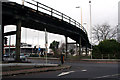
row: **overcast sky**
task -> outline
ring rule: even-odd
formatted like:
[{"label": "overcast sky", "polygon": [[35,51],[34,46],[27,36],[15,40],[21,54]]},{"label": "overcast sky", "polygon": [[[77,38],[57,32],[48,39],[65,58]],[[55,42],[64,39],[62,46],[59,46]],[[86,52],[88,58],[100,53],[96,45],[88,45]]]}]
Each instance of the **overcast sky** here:
[{"label": "overcast sky", "polygon": [[[81,12],[80,8],[75,8],[76,6],[80,6],[82,9],[82,21],[83,23],[87,23],[86,25],[84,24],[83,25],[86,29],[88,33],[89,36],[90,33],[89,21],[90,22],[89,16],[90,18],[89,13],[90,15],[89,7],[90,9],[89,4],[89,0],[35,0],[38,1],[59,11],[71,17],[79,22],[81,22]],[[92,12],[92,25],[94,28],[94,25],[106,23],[110,24],[113,28],[114,27],[118,24],[118,4],[119,0],[91,0],[92,3],[91,4],[92,8],[91,6]],[[22,37],[21,42],[27,42],[27,43],[36,45],[38,44],[42,47],[44,47],[45,42],[44,41],[44,35],[45,33],[41,31],[39,31],[39,32],[35,30],[27,29],[27,36],[26,35],[26,29],[24,28],[22,28],[22,35],[21,35]],[[64,36],[60,35],[52,34],[53,33],[48,33],[48,38],[49,44],[54,40],[61,41],[59,42],[64,42]],[[5,32],[7,32],[11,30],[15,30],[15,26],[11,25],[13,26],[6,26],[5,28]],[[12,39],[11,44],[15,44],[15,36],[16,35],[12,36]],[[12,1],[16,1],[16,2],[21,4],[22,3],[21,1],[23,0],[9,0]],[[25,5],[35,8],[35,7],[25,4]],[[26,1],[30,1],[32,0],[28,0]],[[38,36],[39,34],[39,38]],[[27,39],[25,38],[27,37]],[[71,41],[70,39],[69,41]]]}]

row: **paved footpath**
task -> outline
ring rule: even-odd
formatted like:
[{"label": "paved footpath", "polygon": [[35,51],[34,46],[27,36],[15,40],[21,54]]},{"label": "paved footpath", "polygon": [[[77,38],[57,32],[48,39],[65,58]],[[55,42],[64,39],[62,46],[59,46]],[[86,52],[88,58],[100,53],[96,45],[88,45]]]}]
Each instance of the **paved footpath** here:
[{"label": "paved footpath", "polygon": [[[1,65],[4,67],[9,67],[7,68],[16,67],[20,67],[20,66],[24,67],[29,66],[27,67],[33,66],[33,68],[29,69],[23,69],[15,70],[7,71],[3,71],[2,74],[4,76],[8,76],[20,74],[26,74],[30,73],[41,72],[54,71],[63,69],[67,69],[71,67],[71,66],[64,65],[52,64],[44,64],[30,63],[10,63],[12,64],[8,63],[10,64],[0,64]],[[36,67],[36,68],[35,69],[35,67]],[[41,69],[41,67],[42,67],[42,68]]]},{"label": "paved footpath", "polygon": [[45,64],[41,63],[9,63],[5,64],[0,64],[0,66],[7,67],[8,66],[12,66],[10,67],[15,66],[51,66],[55,67],[59,65],[57,64],[52,64],[46,63],[48,64],[44,63]]}]

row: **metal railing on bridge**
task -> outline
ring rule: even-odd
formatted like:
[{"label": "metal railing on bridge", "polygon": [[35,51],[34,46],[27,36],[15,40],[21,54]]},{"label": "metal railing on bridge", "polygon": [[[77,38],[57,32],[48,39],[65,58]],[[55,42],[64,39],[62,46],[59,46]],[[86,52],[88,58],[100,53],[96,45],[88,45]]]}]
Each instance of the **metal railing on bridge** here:
[{"label": "metal railing on bridge", "polygon": [[[61,17],[59,19],[63,20],[71,24],[76,26],[77,27],[81,29],[85,32],[86,35],[87,33],[84,27],[83,26],[82,27],[80,23],[68,16],[59,11],[56,10],[52,8],[37,1],[33,0],[31,0],[31,3],[30,0],[29,1],[25,0],[23,0],[24,2],[24,4],[26,7],[25,3],[29,3],[28,4],[36,7],[36,11],[39,11],[39,8],[49,12],[49,15],[53,16],[58,15],[56,16]],[[31,8],[32,8],[32,7],[31,6]],[[34,7],[34,9],[35,9],[35,8]]]}]

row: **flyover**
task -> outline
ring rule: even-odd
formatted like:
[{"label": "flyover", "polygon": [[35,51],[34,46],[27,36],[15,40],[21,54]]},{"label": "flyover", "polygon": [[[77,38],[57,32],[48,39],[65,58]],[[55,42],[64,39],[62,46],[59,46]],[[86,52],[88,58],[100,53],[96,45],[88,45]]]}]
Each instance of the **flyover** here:
[{"label": "flyover", "polygon": [[[64,35],[66,40],[66,44],[70,44],[68,43],[67,42],[67,36],[76,41],[76,44],[79,44],[79,48],[81,51],[81,46],[91,47],[88,39],[87,33],[85,29],[80,23],[68,16],[56,10],[41,3],[36,1],[32,0],[34,3],[26,1],[24,2],[33,6],[35,6],[36,9],[34,9],[30,7],[13,2],[2,2],[2,29],[3,37],[6,36],[16,34],[16,52],[20,52],[20,48],[21,32],[21,26],[23,27],[32,29],[42,31],[46,28],[47,32],[53,33],[56,34]],[[4,33],[4,26],[6,25],[17,25],[17,30],[12,32]],[[49,13],[42,12],[40,9],[42,9],[49,12]],[[67,51],[67,45],[66,47],[66,53]],[[59,17],[56,17],[57,16]]]}]

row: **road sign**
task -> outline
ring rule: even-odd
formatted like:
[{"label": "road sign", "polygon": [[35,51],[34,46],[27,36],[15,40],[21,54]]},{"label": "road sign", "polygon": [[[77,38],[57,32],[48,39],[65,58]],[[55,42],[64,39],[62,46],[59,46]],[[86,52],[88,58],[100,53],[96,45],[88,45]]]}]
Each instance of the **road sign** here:
[{"label": "road sign", "polygon": [[41,51],[40,46],[38,50],[40,51],[40,49]]}]

